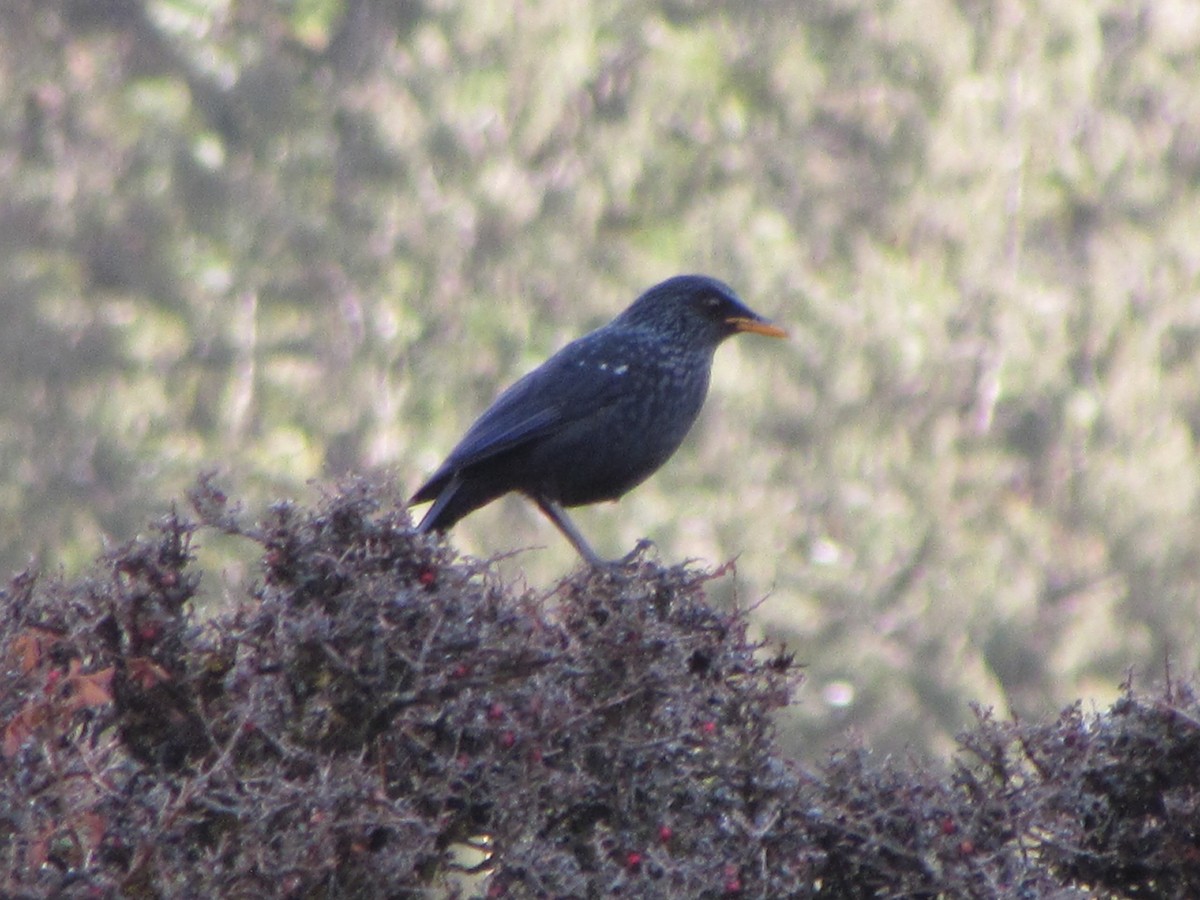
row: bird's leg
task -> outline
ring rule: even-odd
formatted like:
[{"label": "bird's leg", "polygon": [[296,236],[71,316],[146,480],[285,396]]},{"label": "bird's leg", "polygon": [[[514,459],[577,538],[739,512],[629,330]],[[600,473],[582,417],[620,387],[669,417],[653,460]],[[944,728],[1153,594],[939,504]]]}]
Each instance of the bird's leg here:
[{"label": "bird's leg", "polygon": [[530,497],[545,515],[549,518],[589,565],[599,568],[612,565],[612,563],[602,558],[593,550],[567,515],[564,509],[549,499],[534,495]]}]

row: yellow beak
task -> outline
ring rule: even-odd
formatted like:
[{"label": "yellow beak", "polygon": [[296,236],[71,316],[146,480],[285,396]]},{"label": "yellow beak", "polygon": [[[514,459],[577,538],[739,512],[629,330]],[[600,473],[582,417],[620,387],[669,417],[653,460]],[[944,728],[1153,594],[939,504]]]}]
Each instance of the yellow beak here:
[{"label": "yellow beak", "polygon": [[734,317],[726,319],[726,323],[733,326],[739,332],[745,332],[754,333],[771,337],[784,338],[788,336],[787,331],[766,321],[744,317]]}]

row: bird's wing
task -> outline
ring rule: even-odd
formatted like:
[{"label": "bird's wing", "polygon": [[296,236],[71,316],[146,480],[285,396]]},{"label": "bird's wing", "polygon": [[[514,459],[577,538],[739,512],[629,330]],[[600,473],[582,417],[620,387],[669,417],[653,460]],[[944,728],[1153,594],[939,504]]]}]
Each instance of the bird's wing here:
[{"label": "bird's wing", "polygon": [[566,346],[542,365],[516,382],[500,395],[470,428],[439,469],[413,499],[432,498],[454,473],[520,445],[548,435],[569,424],[603,409],[620,395],[626,373],[636,357],[636,340],[625,343],[621,359],[611,359],[611,349],[605,354],[603,341],[596,341],[593,333]]},{"label": "bird's wing", "polygon": [[541,366],[514,383],[484,412],[451,453],[448,461],[459,467],[470,465],[518,445],[549,434],[570,423],[593,414],[608,405],[620,394],[628,364],[622,370],[618,360],[601,359],[597,354],[596,343],[588,336],[565,347]]}]

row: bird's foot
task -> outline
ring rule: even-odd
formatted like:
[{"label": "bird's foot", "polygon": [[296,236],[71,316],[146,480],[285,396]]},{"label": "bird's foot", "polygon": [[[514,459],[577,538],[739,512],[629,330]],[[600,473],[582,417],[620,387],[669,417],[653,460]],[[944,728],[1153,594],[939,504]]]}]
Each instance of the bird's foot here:
[{"label": "bird's foot", "polygon": [[623,557],[618,560],[613,561],[615,565],[626,566],[631,566],[642,560],[650,550],[656,550],[656,546],[653,541],[643,538],[638,540],[633,549]]},{"label": "bird's foot", "polygon": [[604,559],[593,552],[583,556],[585,563],[593,570],[604,572],[617,572],[621,570],[633,568],[643,561],[650,550],[655,549],[656,545],[648,539],[640,539],[632,550],[624,556],[614,559]]}]

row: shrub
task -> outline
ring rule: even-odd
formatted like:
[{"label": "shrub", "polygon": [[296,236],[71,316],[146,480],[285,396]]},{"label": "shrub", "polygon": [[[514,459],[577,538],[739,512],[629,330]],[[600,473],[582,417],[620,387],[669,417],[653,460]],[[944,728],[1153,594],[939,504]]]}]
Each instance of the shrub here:
[{"label": "shrub", "polygon": [[[178,896],[399,897],[478,892],[487,896],[769,897],[1195,895],[1200,889],[1200,705],[1187,687],[1173,683],[1155,697],[1126,693],[1109,712],[1089,716],[1072,707],[1054,724],[1002,723],[983,711],[952,768],[877,759],[865,749],[845,749],[820,766],[783,758],[773,732],[772,713],[791,701],[800,676],[790,656],[750,640],[745,610],[717,610],[706,600],[705,583],[727,572],[658,564],[643,553],[623,568],[576,572],[544,594],[500,584],[487,562],[456,558],[442,541],[414,533],[399,498],[370,481],[351,481],[313,510],[281,503],[252,523],[206,479],[192,493],[196,521],[174,513],[74,582],[18,576],[0,596],[0,894],[7,896]],[[217,529],[261,547],[261,579],[248,596],[207,619],[196,614],[193,537]]]}]

